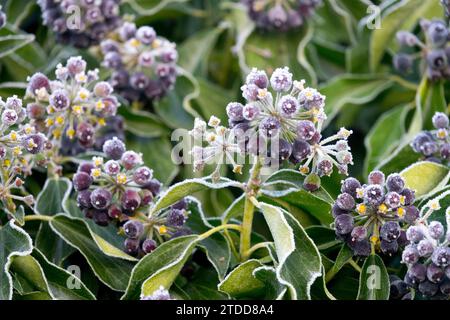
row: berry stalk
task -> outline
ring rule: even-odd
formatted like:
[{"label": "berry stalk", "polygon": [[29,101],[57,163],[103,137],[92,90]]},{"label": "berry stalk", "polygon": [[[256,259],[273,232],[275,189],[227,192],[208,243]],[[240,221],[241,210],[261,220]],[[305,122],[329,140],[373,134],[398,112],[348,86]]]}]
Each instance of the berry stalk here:
[{"label": "berry stalk", "polygon": [[252,225],[253,221],[255,207],[252,198],[258,193],[260,184],[260,171],[262,167],[262,164],[259,157],[255,157],[255,161],[254,165],[251,170],[249,180],[247,184],[247,190],[245,199],[244,210],[244,214],[242,224],[242,228],[240,240],[240,253],[241,261],[247,260],[250,254]]}]

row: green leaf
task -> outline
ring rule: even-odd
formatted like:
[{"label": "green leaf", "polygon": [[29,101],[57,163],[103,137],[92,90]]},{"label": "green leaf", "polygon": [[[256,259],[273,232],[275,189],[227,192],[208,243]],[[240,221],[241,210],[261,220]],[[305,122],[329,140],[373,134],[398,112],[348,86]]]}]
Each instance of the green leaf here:
[{"label": "green leaf", "polygon": [[[34,249],[32,255],[40,265],[44,274],[45,274],[50,291],[55,298],[62,300],[95,300],[95,296],[81,281],[77,276],[58,266],[50,262],[38,249]],[[73,288],[69,288],[69,284],[73,286]]]},{"label": "green leaf", "polygon": [[[37,197],[34,209],[35,214],[47,215],[51,215],[51,216],[65,212],[64,204],[69,197],[72,188],[72,184],[70,180],[64,177],[59,178],[51,178],[47,179],[41,191]],[[36,234],[35,246],[46,255],[46,257],[59,266],[63,260],[72,253],[74,252],[74,249],[66,243],[57,235],[53,232],[48,224],[45,222],[40,225],[37,235]]]},{"label": "green leaf", "polygon": [[5,26],[4,28],[0,29],[0,58],[3,58],[11,54],[21,48],[34,41],[35,36],[31,34],[20,33],[9,26]]},{"label": "green leaf", "polygon": [[125,120],[126,129],[135,135],[141,137],[148,138],[152,138],[161,136],[167,133],[167,129],[155,115],[149,112],[142,110],[134,110],[125,106],[119,108],[119,114],[123,116]]},{"label": "green leaf", "polygon": [[[218,273],[219,280],[222,280],[225,276],[229,268],[231,257],[231,253],[230,246],[225,237],[221,233],[216,233],[198,243],[198,246],[204,250],[208,259]],[[201,234],[214,227],[207,221],[201,207],[201,203],[194,198],[189,198],[189,205],[188,209],[190,213],[186,225],[194,234]]]},{"label": "green leaf", "polygon": [[416,197],[420,198],[437,190],[438,190],[446,185],[450,178],[449,172],[450,172],[449,168],[447,166],[427,161],[422,161],[414,164],[403,170],[400,174],[404,179],[407,187],[415,191]]},{"label": "green leaf", "polygon": [[[154,170],[154,176],[165,184],[169,184],[175,177],[178,173],[179,169],[178,167],[171,158],[172,146],[169,140],[165,137],[153,138],[148,138],[132,135],[127,138],[127,147],[131,150],[142,153],[144,163]],[[149,150],[154,150],[157,152],[149,152]]]},{"label": "green leaf", "polygon": [[20,226],[23,226],[25,222],[24,219],[25,214],[24,209],[24,208],[21,204],[14,212],[10,212],[6,207],[5,210],[9,215],[15,219]]},{"label": "green leaf", "polygon": [[365,160],[364,168],[365,176],[377,166],[380,162],[391,154],[400,141],[405,132],[404,124],[407,113],[409,110],[408,106],[403,106],[391,110],[383,114],[375,123],[365,138],[365,144],[367,152]]},{"label": "green leaf", "polygon": [[360,279],[358,295],[357,300],[388,300],[390,291],[390,287],[389,278],[386,268],[381,258],[377,255],[370,255],[365,261],[360,275]]},{"label": "green leaf", "polygon": [[6,1],[6,5],[2,10],[6,13],[7,19],[10,23],[14,23],[14,26],[19,26],[24,19],[28,16],[34,4],[33,2],[26,0],[16,0],[14,1]]},{"label": "green leaf", "polygon": [[211,177],[207,177],[199,179],[188,179],[173,185],[165,192],[161,195],[151,210],[150,215],[173,204],[177,202],[188,195],[192,195],[197,192],[208,189],[221,189],[231,187],[241,187],[241,183],[226,178],[222,178],[217,182],[212,182]]},{"label": "green leaf", "polygon": [[112,289],[118,291],[125,291],[133,267],[133,263],[129,261],[105,255],[100,249],[97,244],[85,222],[81,219],[71,218],[65,215],[56,215],[50,223],[50,228],[70,245],[77,249],[86,259],[97,277],[106,285]]},{"label": "green leaf", "polygon": [[32,241],[29,235],[22,229],[14,224],[14,220],[10,220],[6,225],[0,227],[0,241],[1,245],[0,256],[0,300],[8,300],[12,298],[13,291],[12,278],[9,272],[10,266],[15,256],[24,256],[30,254],[32,250]]},{"label": "green leaf", "polygon": [[287,286],[292,299],[311,299],[310,293],[311,287],[314,282],[321,274],[322,269],[321,264],[321,257],[317,248],[311,239],[306,233],[302,226],[298,222],[290,213],[280,208],[261,202],[259,208],[262,212],[272,234],[274,241],[278,258],[279,264],[276,268],[279,282]]},{"label": "green leaf", "polygon": [[[344,243],[341,247],[335,262],[329,271],[328,270],[327,276],[329,277],[338,273],[348,262],[353,256],[353,252],[350,247],[346,244]],[[328,282],[328,278],[326,276],[326,282]]]},{"label": "green leaf", "polygon": [[255,298],[260,297],[264,295],[265,287],[265,283],[259,279],[254,276],[255,270],[263,266],[263,264],[257,260],[251,259],[241,264],[231,271],[223,281],[219,283],[218,290],[227,294],[231,297],[236,298]]},{"label": "green leaf", "polygon": [[34,292],[39,292],[44,295],[47,294],[47,300],[55,299],[49,287],[43,271],[40,265],[37,260],[30,255],[24,256],[18,256],[13,258],[11,265],[11,273],[13,273],[17,281],[21,282],[21,287],[27,287],[27,293]]},{"label": "green leaf", "polygon": [[373,30],[370,46],[370,66],[372,71],[376,71],[387,49],[391,46],[394,41],[396,33],[401,30],[405,30],[410,31],[415,27],[420,18],[431,18],[441,16],[442,9],[437,1],[407,0],[403,0],[389,8],[383,15],[381,22],[381,28]]},{"label": "green leaf", "polygon": [[42,190],[37,197],[34,209],[35,214],[46,215],[53,215],[64,212],[63,204],[69,196],[72,188],[72,184],[70,180],[64,177],[59,178],[51,178],[47,179]]},{"label": "green leaf", "polygon": [[409,141],[404,141],[386,158],[374,168],[383,172],[387,175],[399,172],[414,163],[418,161],[421,156],[413,150],[409,144]]},{"label": "green leaf", "polygon": [[382,92],[392,86],[393,81],[381,75],[367,75],[345,74],[343,75],[337,76],[321,87],[320,92],[327,97],[326,102],[325,111],[328,117],[326,122],[328,123],[335,117],[346,104],[363,105],[373,100]]},{"label": "green leaf", "polygon": [[126,2],[131,6],[134,11],[140,15],[151,16],[156,14],[163,9],[172,4],[187,2],[189,0],[130,0]]},{"label": "green leaf", "polygon": [[168,290],[175,279],[186,261],[196,246],[198,238],[199,237],[195,235],[175,238],[162,244],[152,252],[141,259],[132,270],[130,280],[122,299],[127,300],[139,299],[141,294],[150,295],[161,286]]},{"label": "green leaf", "polygon": [[281,284],[278,280],[275,268],[267,266],[261,266],[263,267],[256,268],[253,273],[253,276],[257,279],[261,281],[265,284],[265,293],[264,298],[267,300],[273,300],[277,299],[278,300],[282,299],[284,295],[287,290],[285,286]]},{"label": "green leaf", "polygon": [[178,65],[180,66],[190,73],[194,73],[202,63],[206,63],[211,52],[219,36],[223,31],[223,27],[217,27],[215,28],[209,28],[205,30],[198,31],[178,46],[178,52],[179,56]]}]

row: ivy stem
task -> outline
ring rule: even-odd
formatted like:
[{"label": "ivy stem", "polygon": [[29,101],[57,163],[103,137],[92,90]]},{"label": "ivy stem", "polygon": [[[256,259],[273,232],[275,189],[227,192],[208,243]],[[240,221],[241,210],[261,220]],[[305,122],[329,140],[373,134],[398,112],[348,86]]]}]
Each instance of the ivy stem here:
[{"label": "ivy stem", "polygon": [[222,224],[224,225],[220,225],[209,230],[200,235],[198,239],[201,241],[207,238],[213,234],[217,232],[222,230],[231,229],[239,231],[243,230],[241,229],[243,228],[239,225],[235,224]]},{"label": "ivy stem", "polygon": [[244,206],[244,212],[242,224],[242,230],[240,240],[240,251],[241,261],[247,260],[249,256],[249,252],[251,245],[251,236],[255,205],[254,204],[254,198],[259,190],[261,180],[260,179],[260,173],[262,166],[260,159],[255,155],[255,161],[253,166],[250,172],[250,177],[246,187],[245,201]]},{"label": "ivy stem", "polygon": [[352,259],[351,258],[348,262],[357,272],[361,273],[362,271],[361,267]]},{"label": "ivy stem", "polygon": [[48,222],[53,220],[53,216],[39,215],[28,215],[24,216],[24,221],[48,221]]},{"label": "ivy stem", "polygon": [[264,248],[268,245],[273,243],[269,241],[266,242],[263,242],[256,244],[249,249],[246,253],[246,254],[249,258],[253,253],[259,249]]}]

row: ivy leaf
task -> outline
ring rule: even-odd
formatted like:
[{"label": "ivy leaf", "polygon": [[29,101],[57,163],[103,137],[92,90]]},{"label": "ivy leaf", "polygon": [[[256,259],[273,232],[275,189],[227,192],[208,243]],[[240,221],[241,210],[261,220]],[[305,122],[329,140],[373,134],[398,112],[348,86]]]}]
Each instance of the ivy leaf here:
[{"label": "ivy leaf", "polygon": [[32,241],[29,235],[22,229],[14,224],[14,220],[10,220],[6,225],[0,227],[0,241],[1,245],[0,256],[0,300],[11,300],[13,292],[12,278],[9,272],[10,266],[15,256],[25,256],[30,254],[32,250]]},{"label": "ivy leaf", "polygon": [[265,283],[254,276],[255,269],[256,270],[264,265],[256,259],[251,259],[239,265],[229,273],[225,279],[218,284],[218,290],[227,294],[231,297],[239,299],[240,298],[255,298],[262,297],[265,292]]},{"label": "ivy leaf", "polygon": [[[231,258],[231,253],[230,246],[225,237],[221,233],[216,233],[203,240],[198,244],[205,252],[208,259],[214,267],[218,275],[220,281],[225,277],[229,267]],[[213,227],[207,220],[202,210],[201,205],[195,198],[189,198],[189,209],[190,214],[186,224],[187,227],[197,234],[201,234],[207,231]]]},{"label": "ivy leaf", "polygon": [[118,291],[125,291],[133,266],[133,262],[109,256],[104,254],[97,244],[85,222],[81,219],[71,218],[65,215],[57,215],[51,220],[50,225],[51,229],[56,233],[70,245],[78,250],[86,259],[97,277],[106,285],[112,289]]},{"label": "ivy leaf", "polygon": [[[40,193],[38,194],[34,208],[34,213],[36,214],[53,216],[65,212],[63,204],[66,202],[70,195],[72,184],[70,180],[64,177],[59,178],[51,178],[47,179]],[[75,251],[73,248],[66,243],[57,235],[53,232],[47,223],[41,223],[37,235],[36,234],[35,246],[41,251],[54,263],[58,265],[68,256]]]},{"label": "ivy leaf", "polygon": [[326,102],[325,111],[327,115],[327,123],[329,123],[340,111],[346,104],[351,104],[360,105],[365,104],[373,100],[382,92],[392,86],[393,81],[381,75],[367,75],[346,74],[335,77],[327,83],[321,87],[320,92],[327,97]]},{"label": "ivy leaf", "polygon": [[46,300],[50,300],[55,299],[49,287],[47,280],[41,267],[37,260],[30,255],[24,256],[18,256],[13,259],[11,265],[11,273],[13,273],[16,281],[20,282],[22,287],[27,287],[27,293],[32,293],[40,292],[43,298],[45,297]]},{"label": "ivy leaf", "polygon": [[400,174],[405,180],[406,187],[416,191],[415,193],[417,198],[420,198],[437,190],[438,190],[446,185],[450,178],[450,171],[448,167],[443,165],[432,162],[426,161],[422,161],[414,164],[403,170]]},{"label": "ivy leaf", "polygon": [[167,133],[167,129],[155,115],[147,111],[143,110],[135,110],[126,107],[122,107],[118,109],[121,116],[125,119],[126,129],[135,135],[141,137],[148,138],[152,138],[161,136]]},{"label": "ivy leaf", "polygon": [[175,279],[186,261],[194,249],[197,243],[198,236],[194,235],[180,237],[175,238],[162,244],[152,252],[141,259],[132,270],[130,279],[124,295],[123,294],[122,299],[127,300],[139,299],[141,294],[150,295],[161,286],[168,290]]},{"label": "ivy leaf", "polygon": [[151,16],[156,14],[168,6],[172,4],[187,2],[189,0],[130,0],[126,2],[131,6],[131,8],[137,13],[141,16]]},{"label": "ivy leaf", "polygon": [[199,179],[188,179],[173,185],[165,192],[161,195],[151,210],[150,215],[175,203],[187,196],[203,190],[210,189],[221,189],[231,187],[241,187],[241,183],[226,178],[222,178],[217,182],[213,182],[210,177],[207,177]]},{"label": "ivy leaf", "polygon": [[374,169],[379,170],[385,173],[385,175],[390,175],[388,174],[399,172],[410,165],[418,161],[421,156],[413,150],[410,145],[408,141],[403,141],[389,156],[377,165]]},{"label": "ivy leaf", "polygon": [[14,30],[14,29],[7,25],[4,28],[0,29],[0,58],[3,58],[11,54],[21,48],[34,41],[35,36],[31,34],[19,33]]},{"label": "ivy leaf", "polygon": [[437,1],[408,0],[406,1],[401,1],[389,8],[384,14],[381,21],[382,28],[374,29],[372,34],[370,46],[370,66],[372,71],[376,71],[387,49],[392,45],[397,31],[404,30],[412,30],[419,20],[421,18],[431,18],[442,15],[441,14],[442,9]]},{"label": "ivy leaf", "polygon": [[[49,289],[54,297],[61,300],[96,300],[95,296],[81,281],[76,275],[71,273],[64,269],[50,262],[38,249],[34,249],[32,253],[33,258],[39,263],[47,280]],[[73,288],[69,288],[69,284],[73,284]]]},{"label": "ivy leaf", "polygon": [[315,280],[320,276],[322,271],[320,254],[316,246],[296,219],[288,212],[278,207],[261,202],[259,208],[262,212],[272,234],[274,241],[279,264],[276,268],[276,271],[279,282],[287,286],[292,299],[311,299],[310,293],[311,287]]},{"label": "ivy leaf", "polygon": [[377,255],[370,255],[365,261],[360,275],[359,288],[357,300],[388,300],[390,291],[390,287],[389,278],[386,268],[381,258]]},{"label": "ivy leaf", "polygon": [[14,212],[10,212],[6,207],[5,210],[13,219],[17,221],[17,223],[21,226],[23,226],[25,222],[24,219],[25,214],[24,209],[24,208],[21,204]]}]

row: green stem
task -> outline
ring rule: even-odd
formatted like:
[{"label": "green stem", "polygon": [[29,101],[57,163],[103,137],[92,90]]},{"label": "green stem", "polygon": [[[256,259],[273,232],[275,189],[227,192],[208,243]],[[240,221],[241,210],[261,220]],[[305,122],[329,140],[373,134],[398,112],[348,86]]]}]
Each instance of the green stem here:
[{"label": "green stem", "polygon": [[28,215],[24,216],[24,221],[48,221],[48,222],[53,220],[53,216],[39,215]]},{"label": "green stem", "polygon": [[242,227],[236,224],[225,224],[213,228],[203,233],[204,234],[199,235],[199,239],[200,241],[205,239],[212,235],[213,234],[219,231],[227,229],[231,229],[239,231],[243,230],[242,229]]},{"label": "green stem", "polygon": [[361,267],[352,259],[351,258],[348,262],[357,272],[361,273],[362,271]]},{"label": "green stem", "polygon": [[247,184],[247,189],[245,199],[243,220],[242,223],[242,229],[240,241],[240,249],[241,261],[247,260],[249,256],[249,252],[251,245],[251,240],[252,226],[255,206],[252,200],[259,190],[260,180],[260,172],[262,164],[259,158],[255,156],[255,162],[250,172],[250,176],[249,180]]},{"label": "green stem", "polygon": [[249,249],[246,253],[246,254],[249,258],[253,253],[259,249],[264,248],[268,245],[273,243],[268,241],[267,242],[263,242],[256,244]]}]

